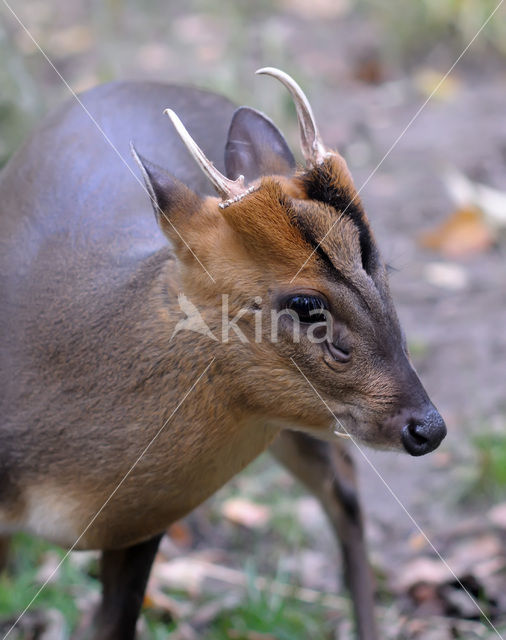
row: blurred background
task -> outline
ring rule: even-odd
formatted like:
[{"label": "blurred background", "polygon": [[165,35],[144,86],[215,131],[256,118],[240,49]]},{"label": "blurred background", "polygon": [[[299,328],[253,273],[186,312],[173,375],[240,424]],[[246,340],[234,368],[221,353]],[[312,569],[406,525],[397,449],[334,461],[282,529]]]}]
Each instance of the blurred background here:
[{"label": "blurred background", "polygon": [[[257,67],[278,66],[294,76],[308,94],[326,144],[339,148],[348,161],[385,258],[391,267],[391,286],[416,366],[450,430],[447,439],[433,455],[420,459],[389,453],[368,452],[372,462],[500,632],[506,634],[506,6],[501,6],[481,32],[475,36],[498,4],[490,0],[329,0],[189,1],[127,0],[10,0],[11,10],[0,1],[0,165],[4,163],[50,108],[70,98],[69,90],[38,48],[38,45],[76,93],[115,79],[151,79],[203,86],[266,112],[284,131],[294,151],[298,149],[295,114],[286,92],[273,80],[253,76]],[[171,528],[154,567],[141,622],[141,638],[275,640],[354,638],[348,600],[342,586],[339,554],[317,503],[265,455],[184,521]],[[498,638],[462,589],[359,452],[354,452],[359,470],[372,565],[376,576],[378,615],[383,639]],[[59,569],[10,638],[63,638],[98,599],[97,556],[76,552]],[[0,578],[0,633],[28,603],[64,553],[36,539],[18,536],[7,574]],[[446,73],[470,44],[448,77]]]}]

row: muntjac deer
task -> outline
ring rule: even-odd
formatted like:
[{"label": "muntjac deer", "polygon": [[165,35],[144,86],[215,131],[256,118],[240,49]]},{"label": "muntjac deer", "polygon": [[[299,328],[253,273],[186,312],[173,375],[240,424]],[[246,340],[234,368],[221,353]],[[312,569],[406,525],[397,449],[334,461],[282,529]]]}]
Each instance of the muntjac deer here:
[{"label": "muntjac deer", "polygon": [[[148,575],[161,535],[169,524],[186,515],[269,446],[277,458],[319,498],[342,545],[347,580],[354,601],[359,638],[375,639],[370,577],[365,554],[360,511],[350,458],[334,429],[368,445],[422,455],[435,449],[447,433],[444,422],[430,401],[411,364],[388,287],[386,271],[343,157],[323,145],[307,99],[293,79],[277,69],[260,70],[280,80],[291,92],[297,109],[305,167],[298,167],[282,135],[265,115],[202,90],[146,82],[109,84],[89,91],[48,117],[0,174],[1,366],[0,533],[6,542],[11,532],[28,531],[69,548],[102,550],[103,599],[88,636],[102,640],[132,639]],[[220,197],[209,195],[209,179]],[[161,112],[169,105],[172,124]]]}]

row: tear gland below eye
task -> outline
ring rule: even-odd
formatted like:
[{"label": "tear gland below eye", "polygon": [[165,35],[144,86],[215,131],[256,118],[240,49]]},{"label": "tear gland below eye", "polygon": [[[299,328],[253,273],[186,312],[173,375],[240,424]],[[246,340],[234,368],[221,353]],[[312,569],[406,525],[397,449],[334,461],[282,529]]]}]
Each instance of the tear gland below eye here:
[{"label": "tear gland below eye", "polygon": [[335,361],[345,364],[350,361],[351,355],[350,351],[346,348],[333,342],[327,342],[327,348],[330,355]]}]

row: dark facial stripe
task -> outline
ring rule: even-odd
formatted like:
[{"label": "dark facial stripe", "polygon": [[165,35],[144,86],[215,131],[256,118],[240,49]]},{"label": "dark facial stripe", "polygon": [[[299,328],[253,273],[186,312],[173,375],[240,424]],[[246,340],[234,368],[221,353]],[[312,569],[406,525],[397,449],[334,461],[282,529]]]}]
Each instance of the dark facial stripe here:
[{"label": "dark facial stripe", "polygon": [[338,184],[328,164],[324,163],[307,173],[303,180],[308,198],[328,204],[335,209],[337,213],[342,213],[352,220],[358,230],[361,250],[362,264],[365,270],[370,276],[376,261],[376,250],[358,196],[353,199],[353,195],[349,193],[347,189]]},{"label": "dark facial stripe", "polygon": [[357,297],[361,300],[369,311],[371,308],[369,303],[360,290],[353,282],[353,281],[340,271],[329,256],[320,242],[314,235],[314,228],[308,223],[308,219],[296,214],[296,210],[292,208],[292,214],[291,218],[292,222],[297,228],[307,243],[321,260],[328,272],[331,279],[336,279],[344,284],[349,289],[354,292]]}]

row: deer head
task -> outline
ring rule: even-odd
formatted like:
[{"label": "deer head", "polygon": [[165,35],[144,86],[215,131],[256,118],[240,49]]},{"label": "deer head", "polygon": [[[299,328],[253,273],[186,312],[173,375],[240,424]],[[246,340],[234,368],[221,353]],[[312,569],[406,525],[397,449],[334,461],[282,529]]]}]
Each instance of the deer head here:
[{"label": "deer head", "polygon": [[[236,328],[221,345],[195,334],[185,349],[211,349],[221,372],[226,371],[230,377],[221,391],[230,407],[324,436],[337,420],[343,430],[363,442],[380,448],[405,448],[411,455],[422,455],[435,449],[446,435],[445,423],[429,399],[410,362],[406,344],[390,295],[386,270],[343,156],[324,147],[307,99],[294,80],[279,70],[269,68],[258,71],[278,78],[295,98],[305,165],[299,169],[281,133],[266,116],[250,108],[240,107],[235,113],[230,126],[225,153],[226,176],[222,175],[204,155],[176,115],[169,111],[170,118],[188,148],[221,197],[201,197],[160,168],[138,157],[160,226],[175,248],[180,286],[215,332],[222,323],[222,295],[227,294],[227,315],[238,318]],[[208,269],[206,274],[195,257]]]}]

